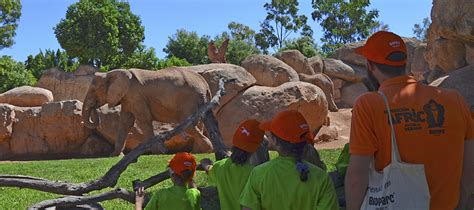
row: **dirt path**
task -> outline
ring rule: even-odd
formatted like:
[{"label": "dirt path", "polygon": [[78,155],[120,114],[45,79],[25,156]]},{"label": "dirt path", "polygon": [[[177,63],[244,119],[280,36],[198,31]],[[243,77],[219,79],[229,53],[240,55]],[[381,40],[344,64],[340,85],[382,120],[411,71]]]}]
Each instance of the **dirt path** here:
[{"label": "dirt path", "polygon": [[334,141],[317,144],[314,146],[318,149],[332,149],[345,147],[344,146],[347,142],[348,144],[350,133],[350,125],[352,113],[352,109],[339,109],[339,111],[337,112],[331,112],[329,113],[330,121],[330,125],[336,127],[338,132],[338,139]]}]

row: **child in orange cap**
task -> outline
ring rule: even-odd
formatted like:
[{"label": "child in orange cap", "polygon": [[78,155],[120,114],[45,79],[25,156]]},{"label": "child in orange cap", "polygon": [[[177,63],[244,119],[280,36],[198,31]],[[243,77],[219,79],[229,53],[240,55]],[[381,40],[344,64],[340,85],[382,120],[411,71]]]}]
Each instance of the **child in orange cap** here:
[{"label": "child in orange cap", "polygon": [[[171,174],[171,179],[174,185],[172,187],[161,189],[154,193],[151,199],[146,206],[144,210],[153,209],[170,209],[191,210],[200,209],[200,192],[192,180],[195,174],[196,168],[196,162],[195,158],[192,154],[184,152],[176,154],[169,162],[169,170]],[[143,198],[143,187],[137,191],[136,209],[142,209],[144,199]]]},{"label": "child in orange cap", "polygon": [[201,167],[205,169],[210,176],[210,182],[217,186],[221,209],[232,210],[242,209],[238,201],[238,200],[243,189],[247,181],[247,179],[253,167],[249,162],[250,157],[257,149],[260,145],[263,139],[264,131],[259,128],[260,123],[256,120],[251,119],[245,121],[240,124],[234,135],[233,140],[232,154],[231,154],[230,158],[223,159],[216,162],[212,166],[212,161],[205,159],[201,160]]},{"label": "child in orange cap", "polygon": [[305,119],[299,112],[293,110],[280,112],[270,121],[261,124],[259,128],[271,132],[279,156],[268,162],[262,164],[254,168],[249,176],[247,184],[241,194],[240,203],[243,209],[278,209],[282,210],[299,209],[321,209],[330,210],[339,208],[335,191],[331,180],[325,171],[306,161],[302,160],[303,151],[308,140],[312,140],[313,136]]}]

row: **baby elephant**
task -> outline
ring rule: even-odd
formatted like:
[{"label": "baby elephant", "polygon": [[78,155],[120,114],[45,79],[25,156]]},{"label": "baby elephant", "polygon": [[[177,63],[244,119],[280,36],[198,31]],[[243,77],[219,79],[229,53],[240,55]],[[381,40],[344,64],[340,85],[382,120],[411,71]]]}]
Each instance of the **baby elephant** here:
[{"label": "baby elephant", "polygon": [[[124,70],[122,69],[115,70],[105,73],[96,73],[84,101],[82,113],[84,123],[87,128],[94,129],[98,127],[100,121],[96,109],[107,103],[110,108],[121,104],[120,125],[117,129],[118,135],[115,145],[115,149],[110,156],[117,156],[123,151],[128,132],[136,122],[137,127],[142,131],[145,139],[149,139],[154,135],[152,122],[155,121],[167,123],[181,123],[187,117],[198,110],[199,107],[209,101],[211,96],[209,87],[206,81],[197,73],[183,69],[173,68],[169,68],[157,71],[153,71],[137,69]],[[185,133],[194,138],[193,152],[208,152],[212,151],[212,145],[208,138],[195,126],[187,129]]]}]

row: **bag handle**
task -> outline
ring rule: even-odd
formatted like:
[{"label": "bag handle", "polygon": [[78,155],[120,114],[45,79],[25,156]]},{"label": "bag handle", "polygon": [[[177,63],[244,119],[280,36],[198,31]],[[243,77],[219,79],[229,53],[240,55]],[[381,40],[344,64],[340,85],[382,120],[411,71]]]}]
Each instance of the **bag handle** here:
[{"label": "bag handle", "polygon": [[384,101],[385,107],[386,105],[387,114],[388,116],[391,129],[391,145],[392,149],[391,153],[392,161],[393,162],[401,163],[401,160],[397,144],[395,134],[395,129],[394,129],[392,117],[390,109],[387,98],[383,92],[379,91],[378,90],[378,94],[381,95]]}]

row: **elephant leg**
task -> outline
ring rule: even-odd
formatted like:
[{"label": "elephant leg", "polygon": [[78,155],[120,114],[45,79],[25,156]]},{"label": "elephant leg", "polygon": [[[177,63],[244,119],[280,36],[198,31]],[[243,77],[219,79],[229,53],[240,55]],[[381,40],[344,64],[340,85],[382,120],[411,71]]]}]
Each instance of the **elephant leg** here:
[{"label": "elephant leg", "polygon": [[135,118],[132,113],[126,112],[122,112],[120,115],[120,124],[118,130],[118,135],[115,143],[115,147],[114,151],[109,155],[112,156],[118,156],[123,150],[125,146],[126,140],[127,137],[130,130],[133,126],[134,124]]},{"label": "elephant leg", "polygon": [[[141,130],[143,137],[143,143],[151,140],[151,139],[154,135],[153,120],[151,119],[147,119],[145,120],[137,120],[137,127]],[[166,147],[165,147],[163,142],[161,143],[156,145],[149,149],[152,153],[153,154],[165,154],[166,152]]]},{"label": "elephant leg", "polygon": [[197,126],[195,126],[187,129],[186,128],[186,133],[194,139],[192,152],[195,153],[205,153],[210,152],[213,150],[213,146],[211,142],[202,132]]}]

